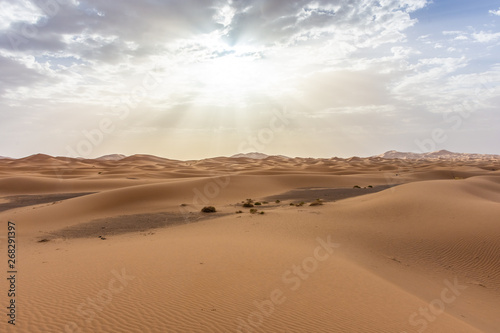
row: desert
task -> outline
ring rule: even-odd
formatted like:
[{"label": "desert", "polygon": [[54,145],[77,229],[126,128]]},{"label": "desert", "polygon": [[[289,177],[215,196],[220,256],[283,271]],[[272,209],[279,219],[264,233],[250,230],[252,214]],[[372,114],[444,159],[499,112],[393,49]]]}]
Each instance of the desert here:
[{"label": "desert", "polygon": [[122,0],[0,0],[0,307],[0,333],[500,333],[500,5],[498,0]]},{"label": "desert", "polygon": [[[9,221],[15,224],[16,256],[15,325],[1,322],[7,332],[404,332],[497,332],[500,324],[497,314],[500,301],[500,160],[497,155],[451,158],[442,153],[437,156],[342,158],[323,159],[244,155],[237,157],[220,157],[201,160],[180,161],[145,155],[121,157],[115,160],[62,158],[39,154],[25,158],[0,160],[0,216],[6,230]],[[202,213],[201,208],[215,206],[216,213]],[[0,288],[8,291],[10,282],[4,278]],[[7,252],[7,237],[3,237],[1,252]]]}]

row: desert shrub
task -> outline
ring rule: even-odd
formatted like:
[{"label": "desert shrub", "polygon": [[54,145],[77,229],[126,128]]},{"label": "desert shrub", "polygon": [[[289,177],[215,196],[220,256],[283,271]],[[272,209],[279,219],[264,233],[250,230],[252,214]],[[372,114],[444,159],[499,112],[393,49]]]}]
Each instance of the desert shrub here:
[{"label": "desert shrub", "polygon": [[253,205],[254,201],[251,199],[245,199],[247,200],[243,203],[243,207],[250,208],[250,207],[254,207],[254,203]]},{"label": "desert shrub", "polygon": [[240,210],[235,212],[237,214],[241,214],[244,212]]},{"label": "desert shrub", "polygon": [[264,214],[266,213],[263,211],[262,210],[259,214],[263,215]]},{"label": "desert shrub", "polygon": [[184,203],[179,206],[185,207],[188,205]]},{"label": "desert shrub", "polygon": [[276,200],[275,203],[277,203],[277,204],[281,202],[280,200]]},{"label": "desert shrub", "polygon": [[268,204],[268,202],[267,201],[263,201],[262,204]]},{"label": "desert shrub", "polygon": [[259,206],[263,204],[260,202],[255,202],[254,205]]},{"label": "desert shrub", "polygon": [[321,199],[315,199],[317,200],[313,202],[308,206],[316,206],[323,205],[323,203]]},{"label": "desert shrub", "polygon": [[201,212],[206,213],[212,213],[216,212],[216,208],[212,206],[206,206],[202,208]]},{"label": "desert shrub", "polygon": [[357,185],[356,185],[352,188],[358,189],[362,188],[361,187]]},{"label": "desert shrub", "polygon": [[295,206],[299,207],[304,205],[305,203],[306,202],[301,202],[295,205]]},{"label": "desert shrub", "polygon": [[373,186],[371,185],[369,185],[368,188],[373,188]]},{"label": "desert shrub", "polygon": [[292,206],[296,205],[293,203],[288,204],[291,206]]},{"label": "desert shrub", "polygon": [[253,208],[251,209],[250,210],[251,215],[252,214],[256,214],[258,210]]}]

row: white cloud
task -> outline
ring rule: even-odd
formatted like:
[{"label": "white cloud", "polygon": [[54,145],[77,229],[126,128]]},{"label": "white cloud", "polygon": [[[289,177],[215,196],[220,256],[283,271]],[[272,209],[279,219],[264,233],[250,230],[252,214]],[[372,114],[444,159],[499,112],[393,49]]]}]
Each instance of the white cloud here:
[{"label": "white cloud", "polygon": [[477,42],[484,43],[490,43],[500,39],[500,32],[496,33],[484,32],[482,31],[478,33],[473,33],[472,36]]},{"label": "white cloud", "polygon": [[404,77],[393,85],[391,90],[392,94],[400,100],[415,106],[425,107],[428,111],[437,112],[443,111],[442,105],[447,105],[450,101],[444,93],[444,85],[450,77],[454,75],[459,70],[467,66],[468,62],[465,57],[455,58],[432,58],[420,59],[417,64],[411,66],[412,69],[411,74]]},{"label": "white cloud", "polygon": [[[370,50],[406,40],[404,31],[416,23],[410,16],[411,12],[425,6],[426,0],[383,1],[369,0],[333,5],[329,0],[256,0],[241,2],[222,0],[209,0],[202,3],[194,0],[162,2],[147,6],[128,0],[119,3],[94,0],[62,4],[57,13],[21,46],[21,54],[33,55],[37,61],[43,61],[46,75],[59,78],[62,84],[39,88],[32,94],[10,93],[17,99],[26,98],[27,102],[34,97],[55,103],[58,99],[68,102],[73,99],[75,103],[113,103],[121,89],[126,95],[132,83],[131,78],[138,76],[156,66],[172,68],[183,75],[175,75],[170,72],[165,84],[172,94],[198,96],[191,101],[216,103],[217,96],[225,96],[232,91],[231,98],[219,98],[227,103],[254,93],[263,94],[266,90],[278,95],[290,91],[289,82],[312,66],[344,66],[353,53],[364,49]],[[27,9],[23,12],[15,8],[7,11],[21,13],[11,18],[11,29],[18,29],[20,22],[33,15]],[[85,87],[87,98],[80,100],[82,95],[75,93],[79,87]],[[351,67],[364,66],[362,60]],[[170,84],[174,77],[181,77],[177,82]],[[5,50],[11,46],[3,44]],[[386,63],[386,70],[391,71]]]},{"label": "white cloud", "polygon": [[21,21],[28,25],[34,24],[45,15],[42,10],[31,2],[26,0],[21,1],[0,1],[0,30],[6,29],[13,23]]},{"label": "white cloud", "polygon": [[[451,32],[444,23],[430,34],[428,29],[421,29],[411,13],[430,2],[423,0],[349,0],[343,1],[321,0],[191,0],[138,2],[134,0],[113,1],[83,0],[73,4],[68,1],[16,51],[0,35],[0,71],[3,75],[0,84],[0,108],[8,107],[11,113],[18,109],[31,117],[40,117],[55,123],[66,121],[60,131],[79,131],[100,116],[116,114],[116,104],[135,104],[128,121],[121,125],[129,132],[131,127],[138,125],[142,132],[164,134],[166,130],[181,128],[188,137],[192,128],[210,133],[212,126],[234,129],[239,126],[255,127],[266,123],[265,113],[278,105],[292,105],[296,110],[296,123],[289,126],[294,130],[326,127],[326,122],[346,121],[351,129],[367,126],[395,131],[393,123],[405,121],[409,124],[423,112],[445,112],[459,100],[474,93],[475,84],[459,84],[451,79],[476,71],[477,63],[481,63],[483,73],[492,64],[476,59],[498,51],[495,44],[500,38],[500,33],[458,26]],[[0,33],[18,31],[24,23],[36,23],[42,14],[34,6],[0,0]],[[162,83],[157,89],[148,90],[142,98],[136,98],[148,72],[154,71]],[[0,112],[0,133],[4,123],[5,115]],[[72,115],[81,111],[82,115],[75,121]],[[422,122],[430,121],[422,115]],[[406,128],[396,129],[403,133]]]},{"label": "white cloud", "polygon": [[497,16],[500,16],[500,8],[497,10],[490,10],[489,13]]}]

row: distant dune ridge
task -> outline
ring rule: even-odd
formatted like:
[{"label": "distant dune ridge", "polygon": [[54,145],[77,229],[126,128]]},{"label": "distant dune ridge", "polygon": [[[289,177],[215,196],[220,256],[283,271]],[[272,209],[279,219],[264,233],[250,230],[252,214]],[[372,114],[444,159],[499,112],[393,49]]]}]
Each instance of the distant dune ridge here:
[{"label": "distant dune ridge", "polygon": [[[374,157],[378,157],[386,159],[413,159],[417,160],[422,159],[432,159],[455,160],[464,160],[487,159],[500,159],[500,155],[465,153],[456,153],[445,150],[425,153],[399,152],[400,151],[391,150],[379,155],[371,156]],[[255,152],[249,153],[242,153],[231,156],[231,158],[239,158],[262,159],[274,156],[285,158],[292,158],[281,155],[271,155]],[[355,159],[362,160],[359,156],[351,157],[346,160],[351,160]]]},{"label": "distant dune ridge", "polygon": [[377,156],[382,158],[391,159],[433,159],[456,160],[465,160],[488,159],[500,159],[500,155],[485,154],[457,153],[451,152],[446,150],[442,150],[433,152],[423,153],[400,152],[392,150]]},{"label": "distant dune ridge", "polygon": [[[433,160],[437,159],[446,160],[491,160],[500,159],[500,155],[488,154],[464,153],[457,153],[444,150],[424,153],[402,152],[391,150],[379,155],[375,155],[367,158],[399,159],[408,160]],[[121,154],[107,154],[94,159],[96,160],[109,161],[119,161],[125,159],[130,159],[172,160],[167,158],[153,155],[137,154],[129,156]],[[257,152],[252,152],[248,153],[239,153],[231,156],[228,158],[246,158],[259,160],[271,157],[276,157],[288,159],[292,159],[292,157],[281,155],[269,155]],[[26,159],[27,161],[42,160],[46,160],[54,158],[60,159],[59,155],[56,157],[44,154],[34,154],[20,159]],[[341,158],[337,157],[327,158],[306,158],[308,159],[316,159],[320,160],[324,159],[347,160],[362,160],[362,157],[355,156],[348,158]],[[11,159],[13,158],[0,156],[0,159]],[[304,158],[294,157],[300,159],[306,159]],[[81,159],[85,158],[76,158]]]},{"label": "distant dune ridge", "polygon": [[128,156],[121,154],[108,154],[110,155],[105,155],[97,158],[97,160],[120,160]]},{"label": "distant dune ridge", "polygon": [[[454,154],[446,151],[424,154],[390,152],[378,156],[342,158],[293,158],[253,153],[186,161],[141,154],[129,156],[114,154],[95,159],[59,157],[38,154],[18,159],[0,159],[0,218],[6,231],[7,220],[15,222],[18,248],[18,290],[16,327],[0,320],[0,332],[17,333],[74,332],[272,333],[276,332],[355,333],[403,332],[448,333],[498,333],[500,294],[500,160],[497,155]],[[0,279],[1,303],[7,305],[8,279]],[[205,205],[217,208],[215,213],[201,213]],[[7,254],[6,242],[0,240],[0,253]]]},{"label": "distant dune ridge", "polygon": [[272,156],[286,158],[291,158],[286,156],[280,155],[269,155],[261,153],[255,152],[251,152],[249,153],[241,153],[230,156],[230,158],[241,158],[260,159],[264,159]]}]

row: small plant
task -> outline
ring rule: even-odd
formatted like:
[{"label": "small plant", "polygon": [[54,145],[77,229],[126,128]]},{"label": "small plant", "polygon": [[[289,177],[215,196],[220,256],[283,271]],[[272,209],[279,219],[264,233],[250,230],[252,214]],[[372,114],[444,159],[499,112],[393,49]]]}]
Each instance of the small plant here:
[{"label": "small plant", "polygon": [[254,202],[252,199],[246,199],[246,202],[243,203],[243,207],[249,208],[254,207],[253,201]]},{"label": "small plant", "polygon": [[368,188],[373,188],[373,186],[371,185],[369,185]]},{"label": "small plant", "polygon": [[361,187],[357,185],[356,185],[352,188],[356,189],[360,189]]},{"label": "small plant", "polygon": [[268,204],[270,202],[264,201],[263,200],[262,204]]},{"label": "small plant", "polygon": [[263,211],[262,210],[259,214],[263,215],[264,214],[266,213]]},{"label": "small plant", "polygon": [[184,203],[179,206],[185,207],[188,205]]},{"label": "small plant", "polygon": [[295,205],[297,207],[303,206],[305,203],[305,202],[301,202]]},{"label": "small plant", "polygon": [[323,203],[321,199],[316,199],[316,201],[311,203],[309,206],[316,206],[323,205]]},{"label": "small plant", "polygon": [[292,206],[296,205],[293,203],[288,204],[291,206]]},{"label": "small plant", "polygon": [[251,215],[252,214],[256,214],[258,210],[253,208],[251,209],[250,210]]},{"label": "small plant", "polygon": [[202,208],[201,212],[206,213],[212,213],[216,212],[216,208],[212,206],[206,206]]},{"label": "small plant", "polygon": [[253,205],[259,206],[263,204],[260,202],[254,202],[256,203]]},{"label": "small plant", "polygon": [[244,212],[240,210],[235,212],[237,214],[241,214]]},{"label": "small plant", "polygon": [[279,200],[276,200],[275,203],[278,204],[282,201]]}]

